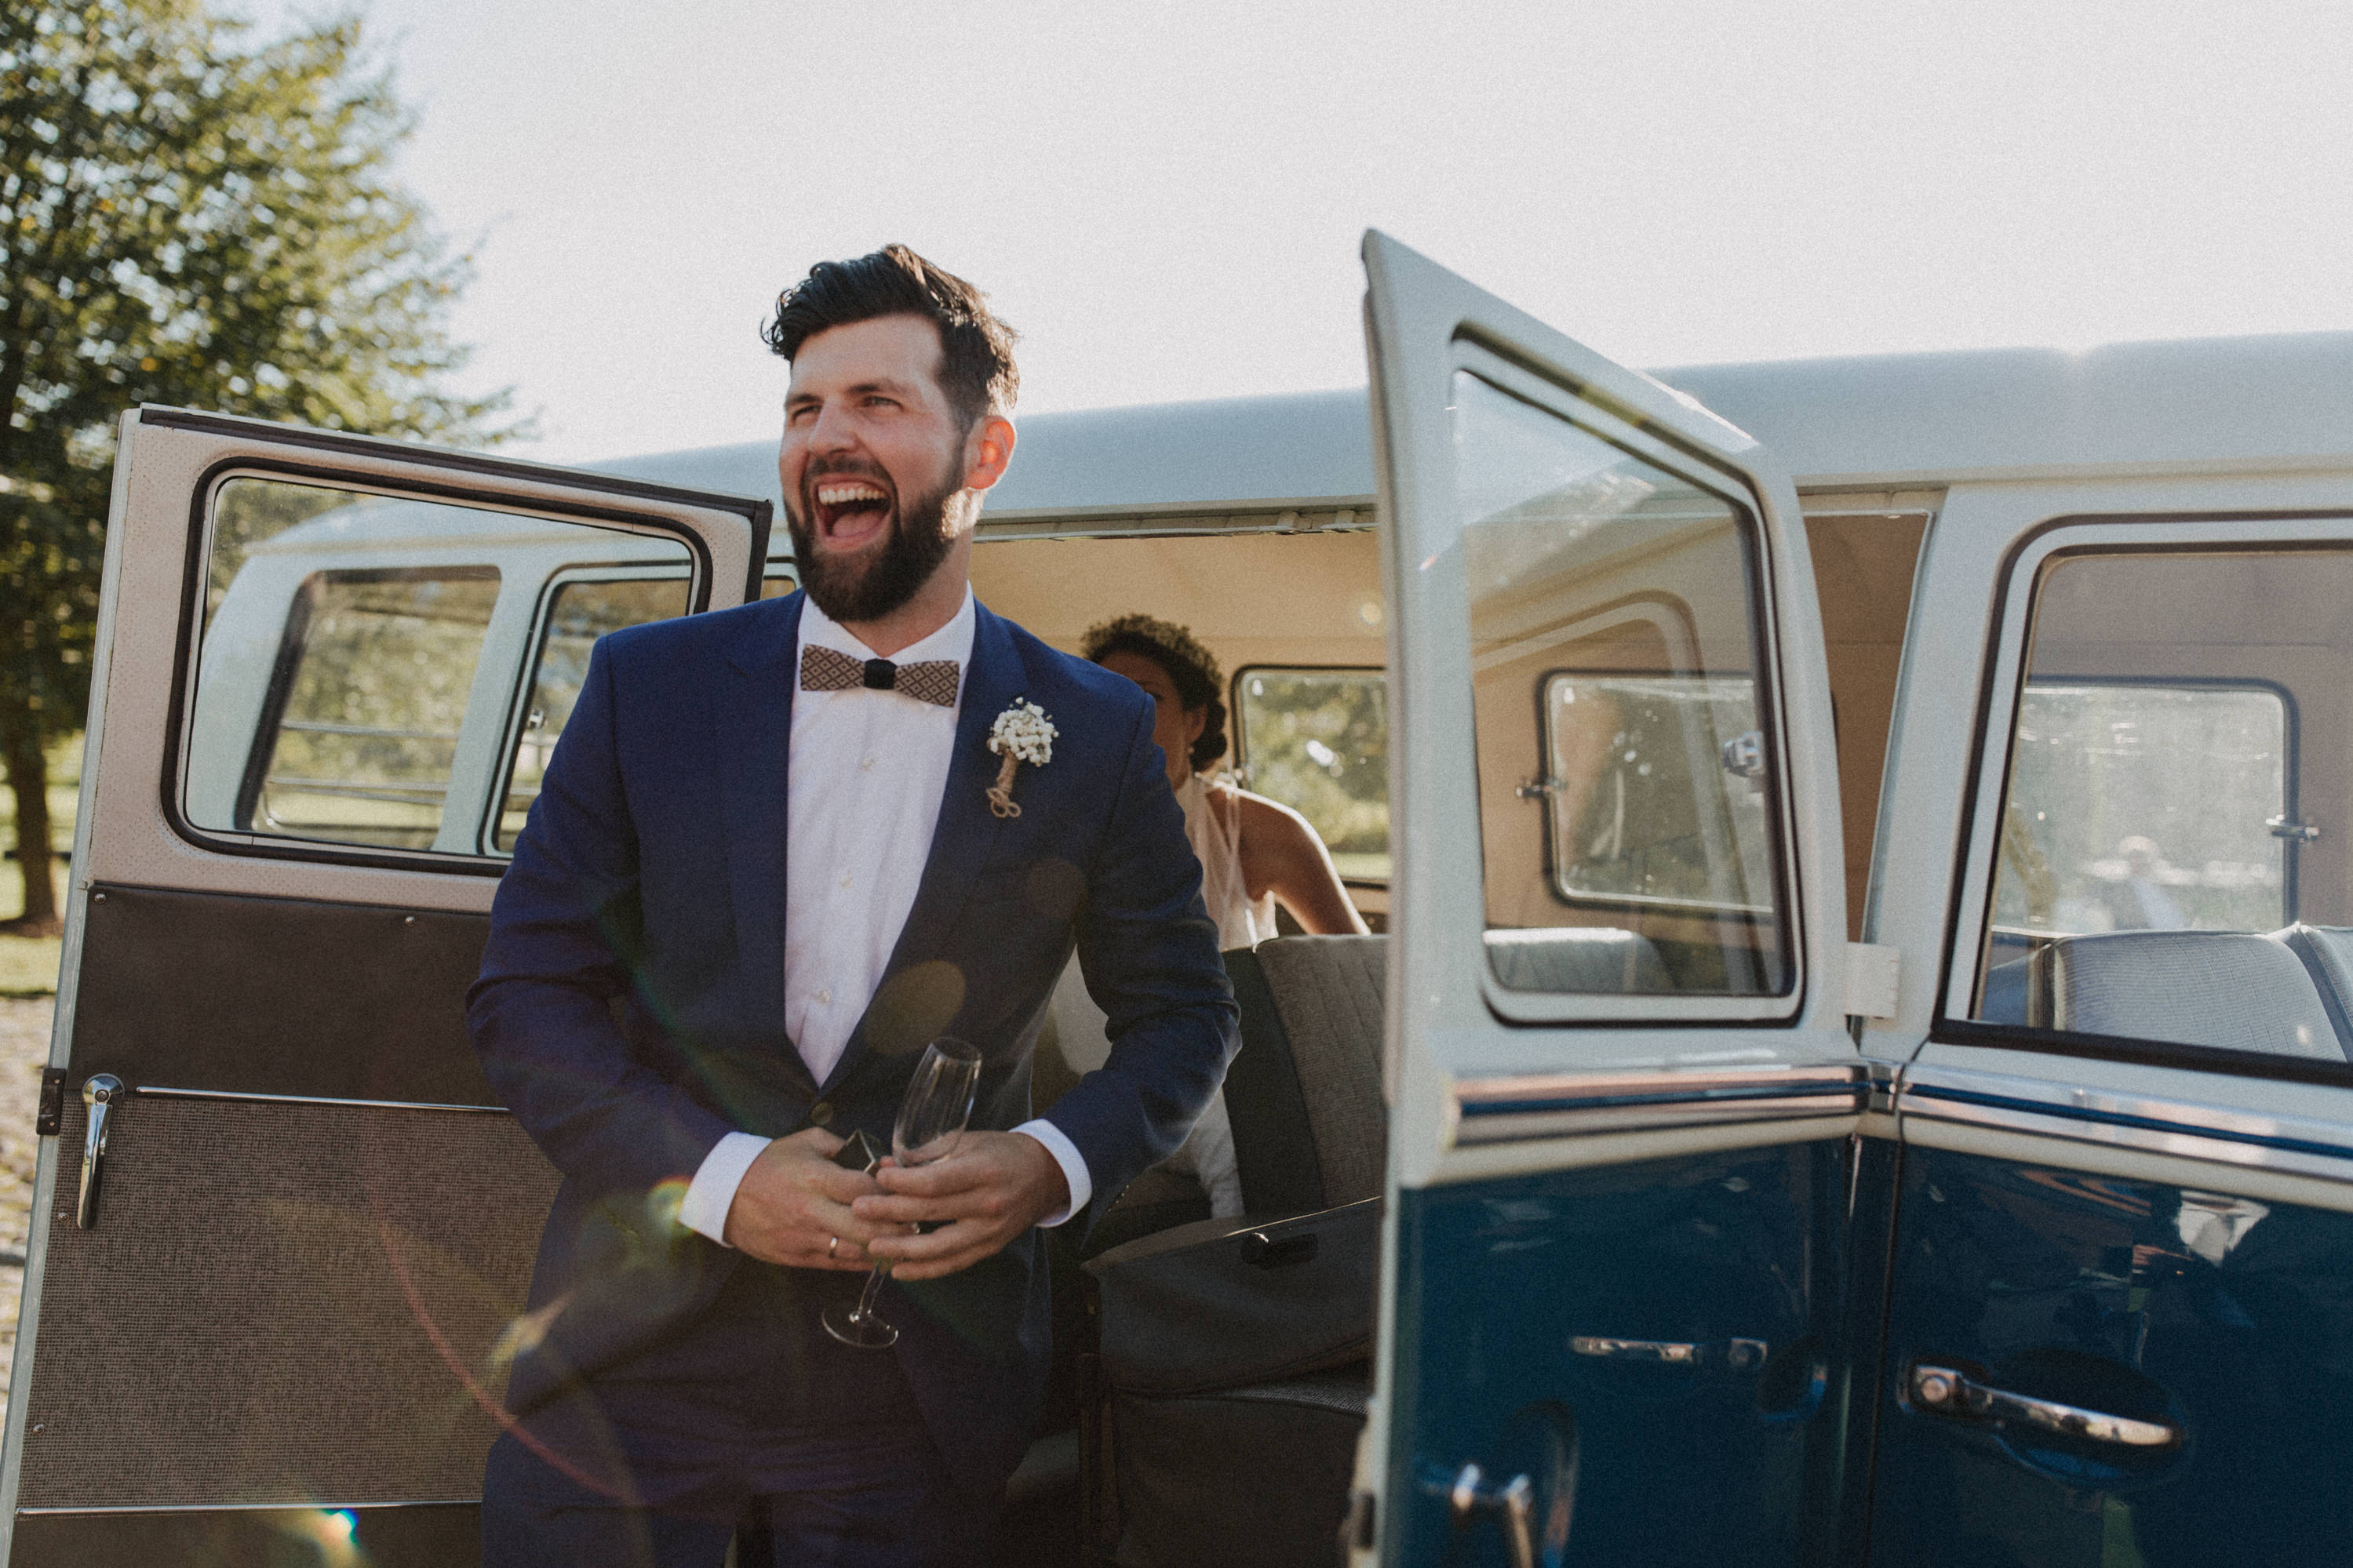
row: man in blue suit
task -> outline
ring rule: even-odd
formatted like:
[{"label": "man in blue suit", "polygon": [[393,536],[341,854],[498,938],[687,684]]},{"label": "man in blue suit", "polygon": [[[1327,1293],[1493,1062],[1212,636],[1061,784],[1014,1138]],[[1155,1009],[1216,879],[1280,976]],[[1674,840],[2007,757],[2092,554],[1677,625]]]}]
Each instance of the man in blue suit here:
[{"label": "man in blue suit", "polygon": [[[746,1504],[766,1500],[782,1563],[923,1564],[974,1562],[1039,1409],[1050,1344],[1040,1226],[1089,1222],[1138,1172],[1174,1149],[1217,1087],[1235,1043],[1235,1013],[1145,695],[1126,681],[1052,649],[972,601],[967,569],[979,503],[1013,453],[1011,336],[968,285],[896,246],[850,262],[821,264],[783,297],[767,339],[792,365],[779,474],[804,591],[783,600],[628,629],[600,642],[500,892],[469,1022],[491,1080],[564,1177],[543,1235],[526,1312],[509,1336],[511,1421],[484,1479],[487,1563],[717,1564]],[[867,1175],[832,1158],[860,1130],[884,1143],[914,1061],[938,1034],[971,1040],[985,1055],[972,1131],[939,1163]],[[1115,1042],[1107,1064],[1032,1119],[1029,1061],[1050,990],[1073,947]],[[892,1267],[880,1311],[902,1331],[893,1350],[857,1350],[826,1334],[818,1313],[877,1263]],[[1012,761],[987,744],[1001,715],[1032,710],[1034,743]]]}]

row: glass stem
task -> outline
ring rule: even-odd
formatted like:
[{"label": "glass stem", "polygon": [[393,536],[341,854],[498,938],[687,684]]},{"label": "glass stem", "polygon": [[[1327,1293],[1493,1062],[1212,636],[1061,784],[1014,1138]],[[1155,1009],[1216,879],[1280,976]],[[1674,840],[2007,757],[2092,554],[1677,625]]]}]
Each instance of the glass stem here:
[{"label": "glass stem", "polygon": [[888,1271],[880,1265],[871,1270],[861,1292],[861,1297],[850,1321],[861,1324],[871,1321],[872,1310],[881,1285]]}]

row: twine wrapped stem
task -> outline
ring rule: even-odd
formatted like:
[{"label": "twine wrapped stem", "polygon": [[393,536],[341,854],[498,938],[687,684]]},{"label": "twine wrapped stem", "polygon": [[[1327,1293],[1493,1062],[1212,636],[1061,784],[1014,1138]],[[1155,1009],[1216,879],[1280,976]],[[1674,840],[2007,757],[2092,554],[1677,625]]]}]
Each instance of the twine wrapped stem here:
[{"label": "twine wrapped stem", "polygon": [[1011,788],[1019,760],[1008,752],[1002,755],[1000,770],[996,784],[986,792],[992,812],[1000,818],[1014,818],[1021,815],[1021,806],[1011,799]]}]

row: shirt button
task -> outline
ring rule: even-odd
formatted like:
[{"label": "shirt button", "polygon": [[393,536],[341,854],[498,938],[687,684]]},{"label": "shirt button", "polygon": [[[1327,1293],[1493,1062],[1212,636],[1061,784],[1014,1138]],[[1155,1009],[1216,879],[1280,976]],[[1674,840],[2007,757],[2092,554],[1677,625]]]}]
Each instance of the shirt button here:
[{"label": "shirt button", "polygon": [[830,989],[821,989],[817,994],[817,1001],[822,1005],[830,1005]]},{"label": "shirt button", "polygon": [[871,755],[862,759],[859,764],[861,771],[872,771],[876,764],[876,759]]},{"label": "shirt button", "polygon": [[828,1101],[819,1100],[811,1109],[808,1114],[808,1119],[811,1124],[821,1128],[828,1125],[834,1115],[834,1109]]}]

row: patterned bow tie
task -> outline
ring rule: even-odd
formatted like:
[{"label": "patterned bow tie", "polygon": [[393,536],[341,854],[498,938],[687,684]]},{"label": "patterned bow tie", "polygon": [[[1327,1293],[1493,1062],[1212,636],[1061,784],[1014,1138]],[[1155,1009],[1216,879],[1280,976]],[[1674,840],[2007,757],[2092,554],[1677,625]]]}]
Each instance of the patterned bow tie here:
[{"label": "patterned bow tie", "polygon": [[831,648],[812,644],[803,647],[799,683],[803,690],[830,691],[858,689],[896,690],[917,700],[946,708],[955,707],[960,684],[960,665],[955,660],[923,661],[902,665],[881,658],[861,660]]}]

